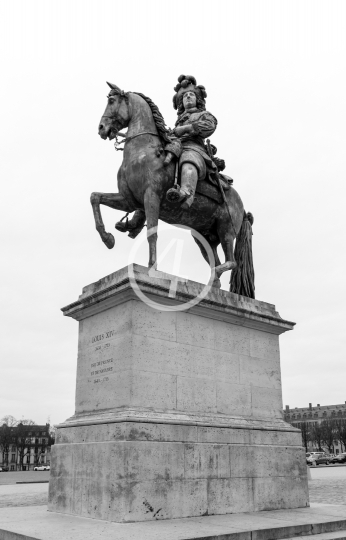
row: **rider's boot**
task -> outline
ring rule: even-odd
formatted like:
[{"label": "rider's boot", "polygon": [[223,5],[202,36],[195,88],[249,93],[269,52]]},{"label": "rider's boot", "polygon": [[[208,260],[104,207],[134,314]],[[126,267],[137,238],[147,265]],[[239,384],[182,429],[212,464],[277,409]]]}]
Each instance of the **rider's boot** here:
[{"label": "rider's boot", "polygon": [[170,202],[174,202],[176,203],[181,202],[184,204],[181,205],[182,209],[188,210],[192,204],[194,199],[198,177],[198,173],[196,167],[192,163],[184,163],[181,172],[181,186],[177,185],[167,191],[166,197]]},{"label": "rider's boot", "polygon": [[188,210],[190,208],[193,203],[194,199],[194,193],[192,194],[186,198],[186,200],[182,203],[181,208],[185,210]]},{"label": "rider's boot", "polygon": [[183,165],[181,179],[181,191],[185,195],[183,204],[181,205],[182,209],[187,210],[190,208],[193,203],[198,179],[198,173],[196,168],[193,164],[187,163]]},{"label": "rider's boot", "polygon": [[135,238],[139,234],[145,225],[146,217],[144,210],[137,209],[134,214],[132,218],[129,220],[126,219],[126,222],[120,221],[115,224],[115,228],[121,232],[125,232],[129,231],[129,238]]}]

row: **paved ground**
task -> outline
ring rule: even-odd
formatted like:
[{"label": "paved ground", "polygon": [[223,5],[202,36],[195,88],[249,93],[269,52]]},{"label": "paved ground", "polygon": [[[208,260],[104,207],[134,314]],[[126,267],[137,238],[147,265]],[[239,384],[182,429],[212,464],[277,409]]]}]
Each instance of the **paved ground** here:
[{"label": "paved ground", "polygon": [[0,472],[0,485],[9,484],[15,484],[18,482],[30,482],[45,481],[49,481],[49,477],[50,471],[22,471],[14,472],[8,471],[10,472]]},{"label": "paved ground", "polygon": [[314,503],[337,504],[341,504],[346,505],[346,477],[342,478],[334,478],[318,479],[309,481],[309,488],[310,502]]},{"label": "paved ground", "polygon": [[346,466],[330,467],[332,466],[322,467],[319,466],[310,468],[311,478],[309,485],[310,501],[314,503],[337,504],[341,504],[346,505]]},{"label": "paved ground", "polygon": [[[19,506],[34,506],[47,504],[48,483],[37,483],[43,481],[47,482],[49,479],[49,471],[25,471],[23,472],[12,472],[0,473],[0,508]],[[32,482],[27,484],[17,484],[17,482]]]},{"label": "paved ground", "polygon": [[37,483],[35,484],[27,484],[5,485],[0,485],[0,508],[16,507],[21,506],[30,506],[47,505],[48,483]]}]

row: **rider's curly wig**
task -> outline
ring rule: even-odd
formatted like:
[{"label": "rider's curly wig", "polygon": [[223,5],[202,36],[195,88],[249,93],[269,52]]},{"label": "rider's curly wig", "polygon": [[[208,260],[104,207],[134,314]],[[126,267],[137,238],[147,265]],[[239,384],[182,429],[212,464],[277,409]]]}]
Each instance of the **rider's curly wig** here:
[{"label": "rider's curly wig", "polygon": [[173,97],[173,105],[177,112],[179,117],[184,111],[183,100],[183,96],[186,90],[190,90],[194,92],[196,96],[196,106],[198,110],[205,110],[205,99],[207,95],[205,87],[201,85],[197,85],[195,77],[188,75],[180,75],[178,79],[178,84],[174,88],[176,93]]}]

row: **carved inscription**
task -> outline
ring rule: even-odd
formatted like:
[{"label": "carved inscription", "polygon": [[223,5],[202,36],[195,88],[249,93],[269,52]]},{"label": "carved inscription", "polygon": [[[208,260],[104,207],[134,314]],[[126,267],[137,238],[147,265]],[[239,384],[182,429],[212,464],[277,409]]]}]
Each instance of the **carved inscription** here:
[{"label": "carved inscription", "polygon": [[105,339],[108,339],[115,335],[115,330],[110,330],[98,335],[92,337],[91,343],[95,343],[101,341]]},{"label": "carved inscription", "polygon": [[96,346],[95,348],[95,352],[101,351],[110,347],[110,343],[106,343],[106,344]]},{"label": "carved inscription", "polygon": [[104,382],[109,380],[109,378],[108,377],[104,377],[101,379],[94,379],[94,381],[92,382],[97,383]]},{"label": "carved inscription", "polygon": [[96,375],[102,373],[113,371],[113,366],[105,367],[101,367],[112,363],[113,363],[113,358],[109,358],[111,359],[102,360],[95,362],[91,364],[91,368],[100,367],[100,369],[98,369],[91,371],[91,376]]},{"label": "carved inscription", "polygon": [[101,360],[97,362],[92,363],[91,366],[93,368],[97,366],[101,366],[106,364],[113,363],[113,358],[112,358],[105,360]]},{"label": "carved inscription", "polygon": [[104,352],[111,347],[111,343],[99,343],[104,340],[109,339],[116,335],[116,330],[109,330],[94,336],[91,339],[91,344],[97,344],[92,350],[93,355],[95,355],[95,359],[90,365],[91,370],[90,377],[101,376],[101,377],[94,378],[88,381],[95,383],[101,383],[109,380],[109,377],[101,375],[106,374],[110,374],[113,370],[113,358],[103,359],[99,359],[102,358]]}]

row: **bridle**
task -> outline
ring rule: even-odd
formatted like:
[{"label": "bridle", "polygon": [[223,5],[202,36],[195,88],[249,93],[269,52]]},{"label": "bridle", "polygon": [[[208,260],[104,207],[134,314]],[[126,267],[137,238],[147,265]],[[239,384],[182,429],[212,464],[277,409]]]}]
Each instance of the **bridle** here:
[{"label": "bridle", "polygon": [[[139,133],[134,135],[130,137],[127,137],[127,136],[120,133],[116,133],[115,138],[114,147],[116,151],[123,151],[126,144],[127,143],[139,136],[144,135],[150,135],[158,137],[160,140],[160,137],[158,133],[148,132],[141,132]],[[121,141],[118,141],[117,135],[119,135],[125,138]],[[124,147],[120,149],[119,145],[121,144],[124,143]]]},{"label": "bridle", "polygon": [[[120,108],[122,104],[122,100],[119,99],[118,104],[117,110],[115,112],[113,116],[105,115],[102,116],[101,121],[103,117],[104,118],[108,118],[112,121],[111,125],[116,124],[118,124],[118,126],[116,125],[114,126],[118,132],[123,126],[118,127],[120,124],[118,120],[116,118],[118,115]],[[125,94],[124,96],[120,96],[123,97],[125,97],[126,100]],[[118,94],[119,96],[121,95],[119,94]],[[106,97],[109,98],[109,96]],[[116,139],[116,134],[115,137]]]},{"label": "bridle", "polygon": [[113,116],[103,115],[101,119],[102,121],[102,118],[108,118],[112,120],[111,125],[113,128],[113,124],[117,124],[118,124],[119,128],[119,130],[117,126],[117,125],[114,126],[117,130],[118,131],[124,127],[122,126],[121,126],[119,122],[116,118],[117,117]]},{"label": "bridle", "polygon": [[[130,137],[128,137],[120,133],[118,127],[115,125],[117,132],[115,136],[114,146],[116,151],[122,151],[125,149],[118,146],[124,142],[124,145],[132,140],[137,137],[143,135],[151,135],[160,138],[159,133],[147,132],[141,132]],[[119,124],[119,122],[116,118],[118,115],[122,101],[123,100],[119,100],[117,109],[114,114],[114,116],[104,115],[100,118],[108,118],[112,121],[111,125],[115,124]],[[124,92],[123,94],[116,94],[125,98],[126,101],[127,96]],[[118,141],[118,135],[124,138],[122,141]],[[120,129],[124,128],[120,125]]]}]

